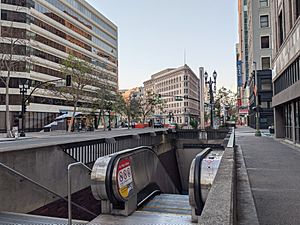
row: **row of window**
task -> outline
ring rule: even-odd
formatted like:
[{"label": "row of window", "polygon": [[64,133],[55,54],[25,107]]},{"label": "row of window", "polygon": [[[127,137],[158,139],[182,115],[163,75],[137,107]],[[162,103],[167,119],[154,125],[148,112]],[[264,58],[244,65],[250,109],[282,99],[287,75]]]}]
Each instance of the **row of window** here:
[{"label": "row of window", "polygon": [[[277,24],[276,22],[277,27],[278,37],[276,42],[278,49],[282,45],[284,41],[287,36],[288,29],[287,28],[287,22],[288,22],[290,26],[289,29],[290,31],[292,27],[297,19],[299,18],[300,14],[300,1],[298,0],[290,0],[289,3],[290,4],[286,4],[283,6],[287,9],[283,10],[282,10],[278,13]],[[287,16],[286,12],[289,12],[289,18],[287,18]]]},{"label": "row of window", "polygon": [[[34,132],[42,130],[44,126],[54,121],[54,119],[60,115],[59,113],[36,112],[35,112],[26,112],[25,117],[25,132]],[[19,126],[21,121],[19,120],[19,116],[20,112],[11,112],[10,115],[11,113],[10,119],[11,117],[11,123],[14,127]],[[6,120],[0,120],[0,132],[6,132]],[[5,112],[0,112],[0,118],[4,118],[5,116]],[[0,102],[2,102],[2,97],[0,94]]]},{"label": "row of window", "polygon": [[275,95],[286,89],[295,83],[300,80],[300,71],[299,62],[300,58],[298,57],[280,76],[275,80],[274,85],[274,95]]},{"label": "row of window", "polygon": [[[58,16],[43,6],[39,4],[36,4],[36,10],[44,14],[54,20],[71,29],[77,33],[90,40],[91,40],[105,50],[110,53],[116,53],[116,49],[103,42],[103,41],[96,37],[89,34],[88,34],[79,28],[62,18]],[[107,35],[103,32],[102,33],[104,34],[99,34],[101,37],[104,36],[103,38],[108,41],[111,45],[116,47],[118,42]]]},{"label": "row of window", "polygon": [[24,7],[28,7],[29,8],[34,7],[34,1],[32,0],[1,0],[1,3],[7,4],[20,6]]},{"label": "row of window", "polygon": [[[102,31],[91,23],[88,20],[81,16],[70,8],[65,5],[58,0],[45,0],[60,10],[66,13],[71,16],[75,19],[82,23],[86,26],[93,30],[94,32],[103,37],[110,42],[115,40],[107,34]],[[95,16],[89,16],[89,13],[85,12],[85,13],[82,12],[83,14],[93,20],[93,19],[97,20],[96,24],[100,25],[103,29],[104,31],[108,31],[110,33],[116,38],[117,36],[117,31],[111,27],[106,23],[102,21],[100,21],[100,19],[93,14]],[[68,2],[74,2],[74,4],[78,4],[78,1],[76,1],[72,0]],[[80,8],[79,11],[81,11]]]},{"label": "row of window", "polygon": [[[293,139],[293,135],[295,132],[295,138],[297,143],[300,143],[300,99],[297,100],[293,102],[290,102],[284,105],[285,124],[285,137],[288,139],[292,140]],[[292,107],[294,107],[294,113],[292,113]],[[294,120],[294,125],[293,127],[292,120]]]}]

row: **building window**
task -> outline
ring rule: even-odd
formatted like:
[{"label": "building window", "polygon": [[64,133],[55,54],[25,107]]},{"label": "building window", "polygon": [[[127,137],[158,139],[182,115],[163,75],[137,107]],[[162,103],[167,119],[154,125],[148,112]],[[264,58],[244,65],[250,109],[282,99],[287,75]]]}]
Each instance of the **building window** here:
[{"label": "building window", "polygon": [[270,57],[262,57],[261,61],[262,63],[262,70],[269,69],[270,69]]},{"label": "building window", "polygon": [[270,47],[269,42],[269,36],[262,36],[261,39],[261,47],[262,49],[267,48],[269,48]]},{"label": "building window", "polygon": [[262,28],[269,27],[269,16],[267,15],[263,15],[261,16],[260,17],[260,27]]},{"label": "building window", "polygon": [[300,0],[296,0],[296,17],[297,19],[300,15]]},{"label": "building window", "polygon": [[269,5],[268,0],[259,0],[260,4],[260,7],[268,7]]},{"label": "building window", "polygon": [[282,12],[281,12],[278,17],[278,27],[279,25],[278,29],[279,35],[278,33],[279,43],[279,47],[281,46],[284,40],[284,24]]},{"label": "building window", "polygon": [[261,79],[261,90],[264,91],[271,91],[272,89],[272,83],[271,79]]}]

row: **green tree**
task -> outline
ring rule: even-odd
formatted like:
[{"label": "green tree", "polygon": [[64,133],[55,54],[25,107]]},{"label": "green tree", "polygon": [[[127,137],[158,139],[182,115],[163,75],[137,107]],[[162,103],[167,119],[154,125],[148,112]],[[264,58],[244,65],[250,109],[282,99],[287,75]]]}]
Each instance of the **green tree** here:
[{"label": "green tree", "polygon": [[103,125],[104,123],[104,130],[106,129],[105,124],[105,111],[110,110],[112,110],[112,105],[114,105],[116,101],[116,94],[117,90],[106,82],[105,84],[104,84],[106,88],[101,88],[96,91],[96,94],[92,104],[95,111],[98,111],[98,119],[97,123],[99,126],[100,122],[101,120]]},{"label": "green tree", "polygon": [[235,118],[236,112],[237,114],[236,108],[237,94],[232,91],[231,90],[224,87],[221,87],[217,92],[215,100],[215,103],[216,115],[220,116],[223,107],[226,108],[229,117],[234,118]]},{"label": "green tree", "polygon": [[126,116],[128,124],[128,128],[130,128],[130,126],[132,119],[137,119],[140,115],[141,114],[139,108],[140,110],[140,104],[138,100],[134,94],[133,93],[126,97],[122,96],[121,94],[117,94],[115,103],[114,103],[113,107],[114,111],[119,113],[122,115]]},{"label": "green tree", "polygon": [[143,125],[145,123],[146,117],[147,117],[154,113],[156,107],[160,107],[162,105],[162,101],[159,95],[155,93],[151,92],[147,92],[144,96],[139,98],[139,107],[142,118]]},{"label": "green tree", "polygon": [[63,98],[72,104],[73,110],[70,123],[69,122],[68,132],[71,132],[74,124],[74,120],[78,107],[79,102],[84,103],[88,102],[91,103],[92,101],[91,90],[88,90],[87,86],[99,82],[97,78],[91,74],[92,70],[92,66],[86,62],[70,54],[67,59],[64,60],[60,70],[66,78],[69,74],[71,77],[71,87],[64,87],[66,86],[59,87],[55,87],[51,86],[51,90],[56,95]]}]

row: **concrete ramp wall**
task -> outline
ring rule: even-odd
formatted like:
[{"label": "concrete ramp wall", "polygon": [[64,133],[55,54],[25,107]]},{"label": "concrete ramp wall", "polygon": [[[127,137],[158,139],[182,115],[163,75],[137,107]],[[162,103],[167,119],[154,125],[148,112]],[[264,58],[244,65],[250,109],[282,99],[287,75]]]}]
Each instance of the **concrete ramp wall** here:
[{"label": "concrete ramp wall", "polygon": [[[46,187],[58,194],[63,196],[67,196],[67,165],[76,161],[66,154],[57,146],[32,149],[13,151],[2,152],[0,155],[0,162],[6,165]],[[45,205],[58,199],[56,196],[5,169],[0,166],[0,211],[9,211],[13,212],[26,213]],[[90,186],[90,177],[85,168],[76,167],[72,172],[74,178],[72,182],[72,191],[75,192]]]}]

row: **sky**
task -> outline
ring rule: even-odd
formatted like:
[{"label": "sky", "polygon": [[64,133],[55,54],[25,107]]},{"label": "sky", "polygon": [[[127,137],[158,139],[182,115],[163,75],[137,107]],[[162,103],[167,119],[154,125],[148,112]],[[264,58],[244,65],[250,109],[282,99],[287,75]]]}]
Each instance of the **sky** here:
[{"label": "sky", "polygon": [[217,80],[217,87],[223,86],[236,91],[236,82],[235,42],[237,44],[237,0],[121,0],[87,0],[88,2],[110,20],[118,26],[119,62],[119,85],[120,89],[125,89],[143,85],[143,82],[151,78],[151,75],[167,68],[175,68],[184,65],[184,58],[186,58],[186,62],[197,75],[199,75],[199,67],[204,67],[210,76],[215,69],[218,75]]}]

